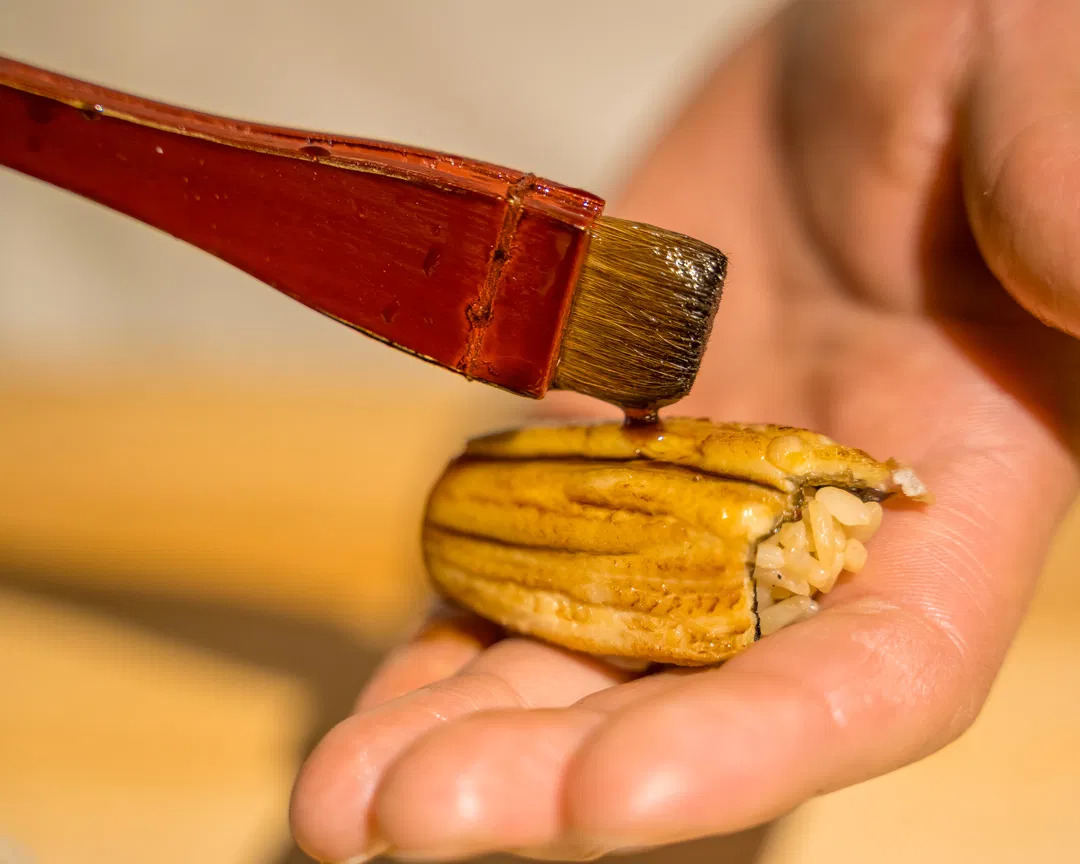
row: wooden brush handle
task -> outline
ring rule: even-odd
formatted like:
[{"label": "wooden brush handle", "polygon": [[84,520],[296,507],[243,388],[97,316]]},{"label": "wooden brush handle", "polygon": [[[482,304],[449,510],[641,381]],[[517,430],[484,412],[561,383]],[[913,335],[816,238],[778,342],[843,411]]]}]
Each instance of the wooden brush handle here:
[{"label": "wooden brush handle", "polygon": [[386,143],[264,126],[198,113],[122,94],[0,57],[0,163],[131,216],[209,252],[305,304],[388,343],[459,372],[528,396],[541,397],[550,383],[570,298],[588,248],[588,230],[604,206],[600,198],[522,173],[460,157]]}]

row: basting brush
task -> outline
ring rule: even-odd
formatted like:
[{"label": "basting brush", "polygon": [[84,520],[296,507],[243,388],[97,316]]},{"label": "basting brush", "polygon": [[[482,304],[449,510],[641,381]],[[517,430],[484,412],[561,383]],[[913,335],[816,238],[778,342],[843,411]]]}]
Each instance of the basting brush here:
[{"label": "basting brush", "polygon": [[120,211],[208,252],[327,316],[411,354],[472,378],[536,399],[552,388],[576,391],[642,414],[678,400],[688,392],[698,371],[722,290],[727,258],[714,247],[676,232],[604,216],[602,198],[528,174],[467,158],[389,143],[253,124],[156,103],[0,57],[0,163]]}]

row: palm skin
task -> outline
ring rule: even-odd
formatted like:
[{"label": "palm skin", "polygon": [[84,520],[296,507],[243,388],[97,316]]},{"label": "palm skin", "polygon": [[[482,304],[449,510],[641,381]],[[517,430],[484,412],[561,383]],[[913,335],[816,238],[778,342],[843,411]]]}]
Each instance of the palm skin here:
[{"label": "palm skin", "polygon": [[[808,798],[913,762],[955,738],[975,719],[1014,634],[1056,526],[1076,489],[1074,396],[1080,351],[1067,332],[1080,333],[1080,251],[1069,247],[1080,221],[1080,62],[1067,42],[1080,28],[1080,10],[1069,0],[1030,2],[807,0],[784,10],[723,62],[634,176],[617,214],[679,230],[714,243],[732,258],[727,292],[695,391],[675,411],[721,419],[787,423],[818,429],[845,443],[911,463],[938,497],[929,509],[894,509],[874,540],[867,569],[829,594],[818,617],[770,637],[721,667],[689,673],[673,669],[639,678],[532,640],[508,638],[462,613],[447,612],[389,658],[348,717],[327,735],[304,766],[293,794],[292,824],[300,845],[321,861],[361,860],[382,851],[433,861],[505,849],[539,857],[581,857],[747,828],[781,814]],[[578,400],[550,400],[555,409],[581,416],[603,411]]]}]

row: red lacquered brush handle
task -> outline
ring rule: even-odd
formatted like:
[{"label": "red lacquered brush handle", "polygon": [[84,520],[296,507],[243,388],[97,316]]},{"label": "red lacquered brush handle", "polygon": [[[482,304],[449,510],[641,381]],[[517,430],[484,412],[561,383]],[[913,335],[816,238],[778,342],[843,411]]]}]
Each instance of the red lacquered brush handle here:
[{"label": "red lacquered brush handle", "polygon": [[600,198],[515,171],[450,155],[380,142],[270,127],[202,114],[134,97],[0,58],[0,163],[98,202],[205,250],[305,304],[381,340],[456,371],[529,396],[542,397],[550,382],[571,294],[587,251],[589,229],[604,207]]}]

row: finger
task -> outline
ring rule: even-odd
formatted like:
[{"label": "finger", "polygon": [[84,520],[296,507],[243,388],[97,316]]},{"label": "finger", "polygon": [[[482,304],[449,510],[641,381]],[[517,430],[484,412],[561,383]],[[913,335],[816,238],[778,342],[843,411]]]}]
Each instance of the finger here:
[{"label": "finger", "polygon": [[[890,0],[841,0],[796,3],[781,17],[783,50],[777,99],[781,107],[782,150],[789,168],[787,191],[795,200],[802,230],[822,256],[816,264],[832,277],[827,284],[842,284],[877,304],[916,310],[923,301],[928,252],[943,251],[927,245],[963,243],[963,212],[949,172],[956,103],[973,50],[975,27],[971,0],[916,0],[899,4]],[[797,280],[804,294],[812,267],[803,263]]]},{"label": "finger", "polygon": [[[961,438],[941,447],[921,469],[939,499],[929,511],[894,510],[874,542],[871,567],[835,592],[819,617],[768,638],[720,669],[685,675],[663,675],[600,692],[563,711],[479,713],[431,732],[393,765],[377,797],[377,818],[383,834],[396,849],[427,860],[506,849],[587,853],[658,844],[747,828],[778,816],[809,796],[882,773],[933,751],[960,733],[977,714],[1021,614],[1053,526],[1071,495],[1072,472],[1030,450],[1010,462]],[[1034,445],[1041,427],[1018,413],[999,426],[1018,441]]]},{"label": "finger", "polygon": [[354,713],[372,708],[412,691],[453,675],[474,659],[501,636],[499,628],[451,604],[440,602],[410,641],[390,652],[361,693],[354,708]]},{"label": "finger", "polygon": [[382,848],[382,840],[373,829],[369,812],[372,799],[386,769],[419,738],[432,729],[475,712],[497,709],[565,706],[628,677],[605,664],[526,639],[506,639],[475,658],[457,674],[347,718],[328,733],[305,762],[294,787],[291,809],[293,833],[303,850],[320,861],[343,861],[355,856],[370,855]]},{"label": "finger", "polygon": [[974,77],[965,142],[965,192],[972,225],[981,250],[992,271],[1019,302],[1038,317],[1074,335],[1080,335],[1080,248],[1075,241],[1080,231],[1080,56],[1075,38],[1080,29],[1080,6],[1073,0],[1043,0],[1039,2],[989,3],[983,29],[984,46]]},{"label": "finger", "polygon": [[388,771],[376,799],[376,821],[395,849],[433,860],[468,856],[496,849],[510,850],[536,857],[555,857],[563,860],[592,858],[610,850],[580,844],[574,837],[561,837],[563,822],[560,787],[571,759],[594,729],[614,712],[677,689],[691,670],[672,669],[599,691],[564,709],[489,711],[475,714],[430,732]]},{"label": "finger", "polygon": [[[602,712],[579,707],[560,709],[485,712],[459,721],[430,733],[389,771],[376,799],[376,822],[393,849],[431,860],[464,857],[495,850],[512,850],[546,846],[558,840],[563,819],[559,786],[572,758],[589,734],[606,718]],[[577,850],[572,857],[583,857],[588,850]]]}]

